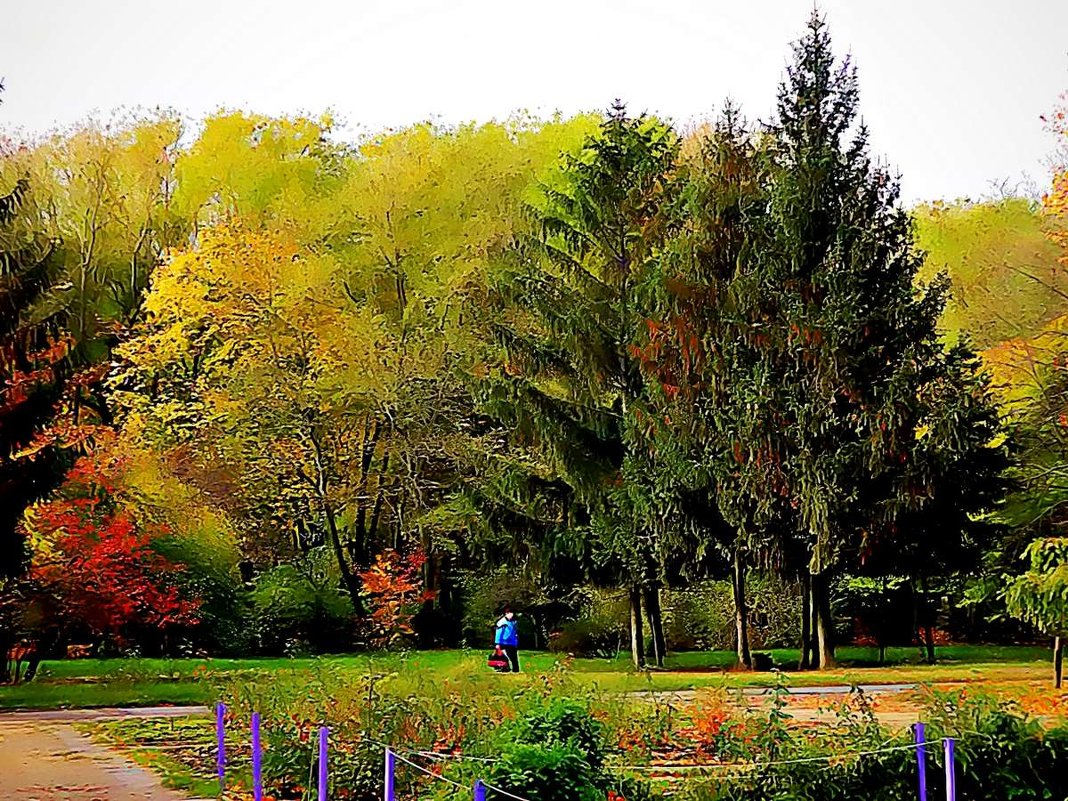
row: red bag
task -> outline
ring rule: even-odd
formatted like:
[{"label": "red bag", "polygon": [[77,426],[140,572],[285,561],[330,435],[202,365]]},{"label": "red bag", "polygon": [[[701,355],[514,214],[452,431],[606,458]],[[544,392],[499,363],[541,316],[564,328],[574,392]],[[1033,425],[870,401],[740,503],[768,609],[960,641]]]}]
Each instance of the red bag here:
[{"label": "red bag", "polygon": [[489,655],[487,662],[487,666],[492,669],[499,671],[507,669],[510,664],[507,658],[499,645],[495,647],[494,652]]}]

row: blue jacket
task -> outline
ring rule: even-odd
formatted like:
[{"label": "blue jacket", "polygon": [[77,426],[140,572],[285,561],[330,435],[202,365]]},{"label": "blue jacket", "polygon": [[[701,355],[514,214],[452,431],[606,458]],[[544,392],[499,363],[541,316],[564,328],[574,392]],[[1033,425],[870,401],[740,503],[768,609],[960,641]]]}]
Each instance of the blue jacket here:
[{"label": "blue jacket", "polygon": [[495,644],[503,646],[518,646],[518,623],[516,619],[509,620],[504,616],[496,622]]}]

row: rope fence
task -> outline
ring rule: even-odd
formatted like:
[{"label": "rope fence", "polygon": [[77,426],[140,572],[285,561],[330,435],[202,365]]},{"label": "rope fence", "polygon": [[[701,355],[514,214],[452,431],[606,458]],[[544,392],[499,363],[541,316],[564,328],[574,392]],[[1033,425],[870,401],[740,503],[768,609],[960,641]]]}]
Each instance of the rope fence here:
[{"label": "rope fence", "polygon": [[[755,770],[802,764],[823,763],[830,765],[850,759],[904,751],[915,751],[917,756],[918,801],[927,801],[927,741],[924,723],[917,723],[912,728],[913,742],[894,745],[889,741],[875,748],[841,753],[789,759],[707,764],[675,763],[636,765],[610,765],[615,770],[636,773],[709,773],[719,779],[741,777]],[[383,801],[397,801],[396,778],[398,762],[427,777],[450,785],[454,792],[462,792],[477,801],[487,801],[491,794],[514,801],[531,801],[524,797],[479,779],[469,786],[419,764],[415,759],[432,760],[438,764],[449,761],[475,763],[485,765],[496,763],[497,759],[461,754],[445,754],[390,745],[370,738],[363,738],[364,742],[383,750]],[[261,721],[259,713],[253,712],[250,721],[253,797],[257,801],[263,800]],[[329,801],[329,728],[320,726],[316,754],[318,801]],[[220,702],[216,707],[216,768],[221,796],[226,784],[227,749],[225,720],[226,706]],[[944,754],[946,801],[957,801],[956,790],[955,737],[946,737],[941,740]],[[987,736],[980,732],[959,732],[957,736]],[[653,779],[679,778],[649,776]]]},{"label": "rope fence", "polygon": [[[387,749],[386,754],[392,754],[399,761],[415,769],[425,775],[438,780],[442,781],[466,792],[470,790],[467,786],[453,780],[440,774],[435,773],[413,762],[398,754]],[[389,801],[393,801],[393,797],[388,794],[384,797]]]},{"label": "rope fence", "polygon": [[701,764],[685,763],[666,763],[646,765],[612,765],[615,769],[638,772],[647,771],[679,771],[683,770],[708,771],[722,770],[727,771],[738,771],[798,764],[822,762],[832,763],[858,757],[872,756],[880,754],[917,749],[921,747],[921,743],[911,743],[902,745],[881,747],[871,749],[810,757],[779,760],[756,760],[744,762]]}]

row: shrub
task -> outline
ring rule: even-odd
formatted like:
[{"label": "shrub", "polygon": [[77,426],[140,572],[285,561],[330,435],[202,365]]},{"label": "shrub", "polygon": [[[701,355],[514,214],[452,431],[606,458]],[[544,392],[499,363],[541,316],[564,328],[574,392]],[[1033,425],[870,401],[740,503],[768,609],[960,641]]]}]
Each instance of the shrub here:
[{"label": "shrub", "polygon": [[[707,581],[698,583],[686,589],[667,592],[664,599],[665,632],[670,650],[730,650],[734,649],[735,631],[734,606],[731,584],[725,581]],[[800,589],[795,583],[784,581],[773,575],[752,574],[747,585],[750,645],[753,650],[794,647],[798,637],[797,629],[801,606]]]},{"label": "shrub", "polygon": [[390,549],[378,555],[374,564],[360,574],[369,609],[364,625],[370,643],[377,648],[395,645],[414,635],[412,620],[425,602],[432,601],[436,596],[436,592],[424,590],[420,572],[427,559],[421,551],[404,555]]},{"label": "shrub", "polygon": [[669,650],[733,650],[735,632],[733,600],[730,583],[720,581],[699,582],[688,589],[665,592],[663,601],[665,632]]},{"label": "shrub", "polygon": [[577,751],[595,768],[600,768],[603,763],[605,754],[604,733],[602,725],[594,719],[585,706],[572,699],[559,698],[551,700],[542,707],[536,707],[528,712],[514,724],[503,731],[513,742],[535,745],[547,745],[568,747]]},{"label": "shrub", "polygon": [[647,797],[635,782],[613,779],[603,768],[608,749],[603,725],[593,717],[587,706],[574,699],[552,697],[536,701],[523,715],[501,729],[498,736],[502,757],[492,771],[491,784],[534,801],[554,801],[594,799],[602,801],[610,791],[629,801]]},{"label": "shrub", "polygon": [[[962,799],[982,798],[986,801],[1005,801],[1022,798],[1050,798],[1049,791],[1055,776],[1068,776],[1068,728],[1063,727],[1047,730],[1036,720],[1020,713],[1016,708],[993,695],[966,690],[932,694],[927,705],[928,737],[957,736],[958,797]],[[936,777],[936,793],[944,793],[940,777]]]},{"label": "shrub", "polygon": [[500,760],[492,767],[490,783],[510,793],[514,793],[532,801],[604,801],[605,792],[600,785],[598,773],[577,749],[561,745],[532,745],[519,743],[506,747]]},{"label": "shrub", "polygon": [[586,657],[613,658],[629,637],[629,609],[627,600],[617,598],[592,590],[585,600],[580,614],[576,619],[565,622],[549,638],[549,650],[558,653],[565,653]]},{"label": "shrub", "polygon": [[462,575],[463,603],[462,629],[465,642],[475,647],[481,647],[492,643],[495,623],[505,605],[511,605],[519,612],[520,638],[525,645],[536,648],[544,644],[544,628],[555,626],[560,618],[574,614],[575,608],[566,602],[551,601],[532,578],[507,567],[501,567],[485,572],[468,572]]},{"label": "shrub", "polygon": [[796,647],[799,636],[799,621],[801,617],[801,590],[798,583],[784,580],[773,574],[763,575],[754,575],[748,583],[747,590],[750,612],[750,644],[753,649],[771,649]]},{"label": "shrub", "polygon": [[549,640],[549,650],[554,653],[564,653],[582,657],[612,658],[617,654],[623,641],[618,626],[612,623],[597,619],[582,618],[562,624],[559,631],[553,633]]},{"label": "shrub", "polygon": [[249,593],[243,585],[237,565],[239,557],[233,541],[227,538],[226,533],[211,527],[210,520],[198,526],[190,525],[189,529],[173,531],[155,542],[153,548],[170,561],[184,565],[185,569],[176,579],[188,595],[202,599],[199,608],[200,624],[194,632],[193,647],[201,646],[216,654],[246,654],[254,645],[250,632],[252,625]]},{"label": "shrub", "polygon": [[252,595],[255,629],[261,648],[267,652],[293,655],[302,650],[340,650],[352,641],[353,609],[349,597],[340,587],[327,558],[320,554],[313,554],[299,565],[282,565],[262,574],[257,580]]}]

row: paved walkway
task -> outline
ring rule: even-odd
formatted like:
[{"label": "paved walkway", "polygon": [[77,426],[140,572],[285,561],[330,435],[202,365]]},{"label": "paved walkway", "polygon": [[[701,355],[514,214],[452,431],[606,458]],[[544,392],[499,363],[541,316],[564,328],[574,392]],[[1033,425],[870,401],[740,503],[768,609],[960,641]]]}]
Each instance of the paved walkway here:
[{"label": "paved walkway", "polygon": [[208,712],[205,707],[170,707],[153,709],[62,710],[43,712],[22,712],[0,713],[0,799],[15,801],[189,801],[187,796],[163,787],[158,777],[112,750],[94,743],[86,736],[76,731],[71,724],[80,721],[148,717],[171,717]]}]

